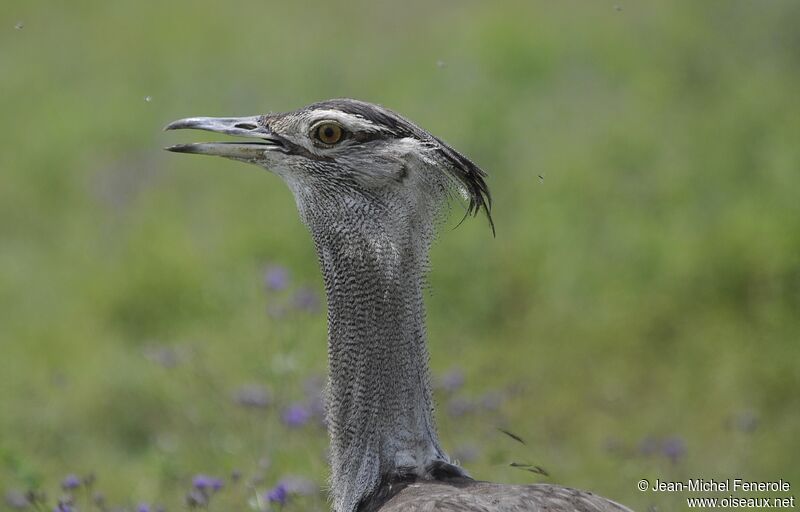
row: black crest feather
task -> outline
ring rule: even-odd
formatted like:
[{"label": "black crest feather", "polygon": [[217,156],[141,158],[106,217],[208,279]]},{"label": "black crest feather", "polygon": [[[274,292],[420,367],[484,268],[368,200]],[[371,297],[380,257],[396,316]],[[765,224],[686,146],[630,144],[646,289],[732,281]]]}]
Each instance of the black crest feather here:
[{"label": "black crest feather", "polygon": [[485,179],[487,175],[484,171],[468,158],[454,149],[446,143],[395,112],[382,106],[352,99],[334,99],[308,105],[307,110],[332,109],[358,116],[384,128],[388,132],[397,138],[408,137],[413,137],[434,147],[436,152],[450,163],[453,170],[453,176],[463,185],[467,192],[469,201],[465,217],[477,215],[481,210],[485,212],[493,233],[495,229],[491,213],[491,195]]}]

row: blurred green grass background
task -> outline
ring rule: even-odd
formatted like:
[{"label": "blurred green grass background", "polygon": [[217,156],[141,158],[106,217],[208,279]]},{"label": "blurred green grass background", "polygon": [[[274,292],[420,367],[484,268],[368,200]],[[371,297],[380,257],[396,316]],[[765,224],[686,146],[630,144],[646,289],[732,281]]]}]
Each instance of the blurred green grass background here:
[{"label": "blurred green grass background", "polygon": [[[183,0],[172,2],[110,0],[106,2],[2,2],[0,16],[0,492],[40,486],[54,496],[65,473],[94,474],[112,503],[159,502],[177,510],[195,473],[257,475],[257,490],[290,473],[324,483],[326,437],[318,425],[288,430],[280,422],[280,408],[303,397],[303,381],[325,372],[325,313],[288,308],[294,289],[323,290],[313,249],[287,189],[274,175],[229,161],[171,155],[160,148],[198,136],[160,132],[173,119],[196,115],[245,115],[288,110],[329,97],[355,97],[392,107],[454,145],[490,172],[497,239],[482,218],[443,231],[432,255],[429,328],[433,373],[464,372],[465,384],[455,397],[439,392],[441,435],[448,450],[469,453],[468,467],[477,478],[515,482],[550,481],[594,490],[639,509],[682,510],[684,495],[641,493],[634,486],[639,479],[740,478],[800,482],[800,346],[800,4],[792,1],[622,2],[291,2]],[[245,384],[269,388],[276,403],[266,410],[245,410],[229,397]],[[291,281],[288,291],[264,290],[263,277],[267,265],[287,267]],[[465,413],[452,410],[488,394],[500,395],[499,405]],[[542,465],[551,478],[507,467],[512,460]],[[527,439],[524,447],[498,433],[501,426]],[[160,365],[153,352],[176,358]],[[226,508],[241,508],[242,491]]]}]

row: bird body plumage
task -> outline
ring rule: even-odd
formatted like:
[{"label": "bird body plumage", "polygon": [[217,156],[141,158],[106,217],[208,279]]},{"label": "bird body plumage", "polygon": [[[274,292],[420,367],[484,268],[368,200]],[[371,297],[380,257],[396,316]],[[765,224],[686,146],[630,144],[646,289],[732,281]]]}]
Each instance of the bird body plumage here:
[{"label": "bird body plumage", "polygon": [[[313,104],[293,112],[241,118],[191,118],[173,122],[167,129],[192,128],[256,138],[260,142],[236,143],[203,143],[173,146],[170,151],[216,155],[260,165],[282,177],[293,193],[302,219],[311,232],[324,278],[327,299],[329,376],[326,392],[327,425],[331,442],[331,496],[335,512],[438,510],[468,511],[497,510],[608,511],[625,509],[589,493],[553,486],[508,486],[472,481],[463,469],[452,462],[440,444],[435,426],[428,363],[423,292],[428,265],[428,252],[453,189],[468,200],[467,214],[489,213],[490,200],[484,172],[465,156],[403,117],[383,107],[355,100],[337,99]],[[321,127],[337,127],[320,136]]]},{"label": "bird body plumage", "polygon": [[537,512],[631,512],[627,508],[612,501],[589,492],[548,484],[513,485],[471,481],[456,483],[444,481],[425,481],[408,485],[383,504],[374,509],[364,508],[358,512]]}]

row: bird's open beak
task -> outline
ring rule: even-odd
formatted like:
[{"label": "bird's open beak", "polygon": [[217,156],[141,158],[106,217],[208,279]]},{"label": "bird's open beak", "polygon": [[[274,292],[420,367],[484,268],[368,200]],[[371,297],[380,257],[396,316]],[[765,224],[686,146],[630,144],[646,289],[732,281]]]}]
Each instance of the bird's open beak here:
[{"label": "bird's open beak", "polygon": [[166,126],[163,130],[193,129],[259,139],[258,141],[246,142],[216,142],[181,144],[171,146],[164,149],[172,152],[189,153],[220,156],[238,160],[255,161],[263,158],[265,152],[284,148],[281,139],[277,137],[263,124],[261,116],[252,116],[250,117],[228,118],[198,117],[182,119],[173,122]]}]

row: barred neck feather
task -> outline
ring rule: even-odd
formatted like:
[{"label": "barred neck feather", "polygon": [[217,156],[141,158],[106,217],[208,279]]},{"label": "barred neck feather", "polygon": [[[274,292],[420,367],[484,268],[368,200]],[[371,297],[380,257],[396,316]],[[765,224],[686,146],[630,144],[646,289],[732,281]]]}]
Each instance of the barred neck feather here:
[{"label": "barred neck feather", "polygon": [[301,211],[314,239],[325,282],[328,307],[328,333],[329,380],[326,394],[327,422],[331,443],[331,491],[336,512],[352,512],[363,499],[373,493],[386,475],[412,475],[424,477],[427,467],[436,462],[448,463],[449,459],[440,446],[433,415],[433,404],[429,377],[423,292],[429,249],[439,207],[425,207],[421,199],[410,205],[407,198],[386,196],[366,198],[358,195],[337,193],[323,196],[305,189],[296,191]]}]

